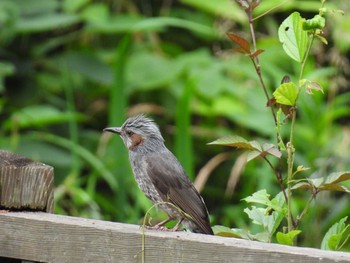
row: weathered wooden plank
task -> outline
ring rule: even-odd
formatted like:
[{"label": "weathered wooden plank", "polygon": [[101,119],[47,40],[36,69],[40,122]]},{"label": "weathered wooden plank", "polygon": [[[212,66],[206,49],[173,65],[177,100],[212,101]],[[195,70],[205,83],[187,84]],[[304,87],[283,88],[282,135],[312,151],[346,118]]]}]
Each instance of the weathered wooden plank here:
[{"label": "weathered wooden plank", "polygon": [[[44,213],[0,213],[0,257],[6,257],[43,262],[63,262],[67,263],[86,262],[141,262],[142,238],[142,232],[139,226],[95,220],[70,217]],[[314,262],[328,263],[333,262],[350,262],[350,253],[322,251],[317,249],[293,247],[229,238],[182,232],[168,232],[145,230],[145,262],[202,262],[206,263],[221,262],[257,262],[261,263]]]},{"label": "weathered wooden plank", "polygon": [[0,208],[11,210],[25,210],[40,211],[53,212],[53,182],[54,184],[53,167],[39,163],[25,157],[5,151],[0,150]]}]

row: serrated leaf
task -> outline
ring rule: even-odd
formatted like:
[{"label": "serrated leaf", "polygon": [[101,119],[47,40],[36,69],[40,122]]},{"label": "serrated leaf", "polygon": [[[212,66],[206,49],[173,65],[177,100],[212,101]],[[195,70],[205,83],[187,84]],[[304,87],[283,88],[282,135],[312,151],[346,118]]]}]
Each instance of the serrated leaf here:
[{"label": "serrated leaf", "polygon": [[252,208],[248,208],[244,209],[244,211],[252,221],[255,224],[260,225],[269,233],[270,237],[272,236],[280,224],[284,216],[282,213],[278,213],[277,211],[274,211],[270,214],[266,213],[267,211],[266,209],[262,208],[258,208],[254,206],[250,207]]},{"label": "serrated leaf", "polygon": [[293,240],[294,242],[295,237],[301,233],[301,230],[293,230],[287,233],[278,232],[276,235],[277,241],[279,244],[290,245],[290,246],[293,245]]},{"label": "serrated leaf", "polygon": [[243,199],[244,200],[249,203],[254,203],[261,204],[267,207],[263,208],[258,208],[254,206],[244,209],[244,211],[253,222],[254,223],[262,226],[269,234],[269,241],[279,226],[281,222],[287,213],[287,211],[285,207],[285,203],[282,192],[277,195],[272,200],[268,200],[270,195],[265,190],[261,190],[254,193],[254,194]]},{"label": "serrated leaf", "polygon": [[257,143],[258,142],[252,141],[250,142],[243,138],[239,136],[225,136],[227,137],[220,138],[212,142],[208,143],[208,145],[219,145],[233,147],[240,149],[249,150],[256,150],[260,151],[261,149]]},{"label": "serrated leaf", "polygon": [[249,151],[247,161],[249,161],[259,156],[264,157],[269,154],[278,158],[280,158],[281,154],[281,153],[275,145],[266,143],[262,146],[256,141],[248,141],[245,139],[239,136],[225,136],[227,137],[220,138],[212,142],[208,143],[208,145],[219,145],[233,147],[240,149],[247,150]]},{"label": "serrated leaf", "polygon": [[321,245],[321,249],[328,250],[336,250],[338,247],[346,230],[350,225],[345,223],[347,219],[347,216],[340,220],[332,226],[329,229],[325,235],[322,241]]},{"label": "serrated leaf", "polygon": [[333,184],[327,184],[325,185],[320,187],[319,190],[322,191],[328,190],[330,191],[334,191],[345,192],[350,193],[350,190],[346,187],[341,185]]},{"label": "serrated leaf", "polygon": [[302,62],[303,59],[306,52],[307,47],[308,37],[307,32],[303,30],[303,24],[304,20],[298,12],[294,12],[284,20],[280,26],[278,31],[279,39],[282,42],[283,48],[290,57],[298,62]]},{"label": "serrated leaf", "polygon": [[262,146],[263,152],[262,150],[262,155],[263,153],[268,154],[274,156],[278,158],[280,158],[282,154],[274,144],[264,143]]},{"label": "serrated leaf", "polygon": [[252,221],[255,224],[259,225],[264,226],[264,217],[266,216],[265,213],[265,209],[263,208],[258,208],[254,206],[250,207],[252,208],[246,208],[243,210],[248,216]]},{"label": "serrated leaf", "polygon": [[261,152],[259,151],[249,151],[247,157],[247,162],[248,162],[260,156],[261,154]]},{"label": "serrated leaf", "polygon": [[279,86],[273,94],[273,95],[275,98],[277,103],[284,105],[293,106],[295,105],[298,94],[298,89],[294,83],[292,82],[287,82],[289,83],[284,83]]},{"label": "serrated leaf", "polygon": [[264,190],[260,190],[252,194],[252,195],[242,199],[248,203],[255,203],[262,204],[268,206],[270,203],[270,198],[269,200],[270,195],[267,193],[266,189],[262,189]]},{"label": "serrated leaf", "polygon": [[238,45],[240,47],[244,50],[246,54],[250,54],[250,46],[249,42],[245,39],[233,33],[227,33],[227,35],[231,41]]},{"label": "serrated leaf", "polygon": [[311,189],[315,188],[319,191],[323,191],[328,190],[346,192],[350,193],[350,191],[347,187],[337,184],[339,183],[350,179],[350,172],[335,172],[325,177],[312,179],[307,179],[307,182],[301,182],[296,184],[291,188],[294,189]]},{"label": "serrated leaf", "polygon": [[297,184],[293,185],[291,189],[293,190],[302,189],[312,189],[312,184],[309,182],[298,182],[300,183],[295,183]]},{"label": "serrated leaf", "polygon": [[281,193],[277,195],[276,196],[276,197],[271,200],[270,199],[269,200],[270,196],[267,192],[266,189],[262,189],[264,190],[260,190],[252,194],[252,195],[242,199],[248,203],[253,203],[265,205],[268,209],[272,209],[277,211],[281,211],[284,200],[283,202],[284,199],[280,199],[281,195]]},{"label": "serrated leaf", "polygon": [[316,187],[320,187],[321,185],[332,184],[336,184],[350,179],[350,172],[346,172],[348,171],[344,172],[335,172],[325,177],[313,179],[309,179]]}]

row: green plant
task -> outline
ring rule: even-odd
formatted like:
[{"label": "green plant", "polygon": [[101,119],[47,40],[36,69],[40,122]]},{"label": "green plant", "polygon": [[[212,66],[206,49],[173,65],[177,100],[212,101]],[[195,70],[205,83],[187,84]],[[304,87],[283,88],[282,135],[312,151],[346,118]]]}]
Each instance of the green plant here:
[{"label": "green plant", "polygon": [[[253,46],[245,39],[236,34],[228,33],[229,39],[238,46],[234,51],[247,55],[252,62],[274,121],[277,141],[276,145],[265,143],[261,144],[256,141],[250,141],[238,136],[229,136],[213,141],[210,145],[223,145],[248,151],[247,161],[260,157],[265,160],[275,176],[280,187],[281,192],[274,198],[270,200],[270,196],[265,190],[261,190],[244,199],[251,207],[244,210],[253,223],[262,226],[263,231],[255,235],[240,229],[227,229],[219,227],[215,228],[218,235],[237,235],[241,237],[263,241],[270,243],[275,233],[277,241],[282,244],[294,245],[296,237],[303,232],[298,229],[301,221],[309,209],[311,204],[322,191],[329,190],[349,193],[350,191],[346,186],[338,184],[350,180],[350,171],[334,172],[318,178],[306,177],[300,178],[300,174],[310,169],[301,165],[295,167],[295,158],[297,149],[295,145],[295,129],[301,94],[313,95],[313,92],[324,92],[317,82],[304,78],[308,58],[315,39],[319,39],[323,43],[327,45],[327,41],[322,35],[326,23],[325,14],[330,11],[325,7],[325,0],[321,0],[321,6],[317,15],[310,19],[302,18],[298,12],[294,12],[283,21],[278,30],[279,38],[287,55],[300,65],[298,78],[296,82],[291,81],[289,77],[284,77],[281,84],[275,90],[271,98],[269,94],[263,78],[259,57],[265,50],[257,49],[255,33],[253,23],[258,18],[253,18],[253,12],[261,2],[257,0],[236,0],[247,15]],[[341,227],[332,227],[332,238],[329,231],[322,242],[322,248],[337,248],[341,239],[345,239],[346,231],[349,225],[345,226],[346,217],[340,221]],[[292,194],[301,189],[309,190],[309,198],[302,211],[297,211],[298,215],[296,216],[292,206],[295,199]],[[285,217],[288,226],[282,228],[281,232],[276,232]],[[337,239],[337,243],[331,240],[335,235]],[[255,203],[264,207],[255,207]],[[287,133],[282,130],[288,129]],[[282,173],[285,166],[286,171]],[[271,157],[278,160],[271,160]],[[334,245],[324,245],[332,243]]]}]

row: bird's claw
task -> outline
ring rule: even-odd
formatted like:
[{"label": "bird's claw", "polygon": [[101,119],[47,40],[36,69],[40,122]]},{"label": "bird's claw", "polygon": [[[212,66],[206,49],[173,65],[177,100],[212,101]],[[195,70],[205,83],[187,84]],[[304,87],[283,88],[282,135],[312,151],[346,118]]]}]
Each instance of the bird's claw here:
[{"label": "bird's claw", "polygon": [[146,229],[151,230],[156,230],[163,231],[172,232],[183,231],[182,229],[174,228],[169,228],[165,226],[156,225],[154,226],[145,226]]}]

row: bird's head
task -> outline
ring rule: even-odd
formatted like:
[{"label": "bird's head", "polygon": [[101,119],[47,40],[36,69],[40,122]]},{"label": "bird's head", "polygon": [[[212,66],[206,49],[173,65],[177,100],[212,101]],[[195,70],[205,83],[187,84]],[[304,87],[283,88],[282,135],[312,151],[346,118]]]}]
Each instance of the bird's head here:
[{"label": "bird's head", "polygon": [[105,131],[116,133],[122,138],[125,145],[131,151],[137,151],[141,149],[151,151],[155,151],[159,149],[158,147],[164,146],[164,140],[160,132],[158,127],[153,120],[142,115],[138,115],[133,117],[128,118],[121,127],[109,127],[102,130]]}]

